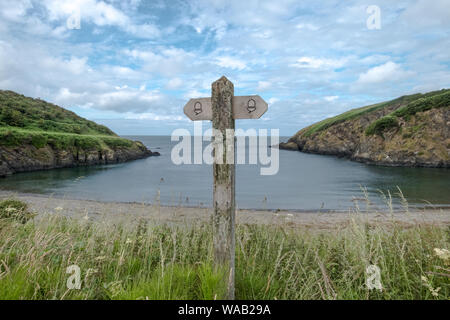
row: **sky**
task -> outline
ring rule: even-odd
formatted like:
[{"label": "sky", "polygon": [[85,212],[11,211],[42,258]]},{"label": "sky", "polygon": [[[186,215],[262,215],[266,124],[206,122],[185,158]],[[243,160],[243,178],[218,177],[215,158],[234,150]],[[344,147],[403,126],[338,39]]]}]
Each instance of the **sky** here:
[{"label": "sky", "polygon": [[269,103],[269,110],[258,120],[237,120],[236,127],[246,129],[279,129],[282,136],[289,136],[305,126],[351,109],[395,98],[402,95],[441,89],[450,87],[450,0],[378,0],[358,1],[346,0],[304,1],[296,0],[242,1],[194,0],[190,1],[126,0],[0,0],[0,90],[12,90],[30,97],[40,98],[71,110],[84,117],[106,125],[120,135],[169,135],[177,128],[193,129],[193,123],[183,114],[183,107],[190,98],[211,96],[211,83],[224,75],[234,83],[235,95],[258,94]]}]

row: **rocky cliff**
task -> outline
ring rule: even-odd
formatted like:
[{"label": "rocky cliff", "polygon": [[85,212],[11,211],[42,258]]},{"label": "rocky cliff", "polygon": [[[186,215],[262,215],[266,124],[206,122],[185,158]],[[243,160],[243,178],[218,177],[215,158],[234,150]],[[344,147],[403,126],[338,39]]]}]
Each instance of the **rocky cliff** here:
[{"label": "rocky cliff", "polygon": [[280,149],[296,150],[309,153],[333,155],[344,157],[357,161],[373,164],[396,166],[450,167],[450,90],[441,90],[433,92],[402,97],[394,100],[349,111],[336,117],[330,118],[303,129],[298,132],[286,142],[279,145]]},{"label": "rocky cliff", "polygon": [[5,176],[19,172],[53,169],[58,168],[93,165],[118,163],[159,155],[159,152],[152,152],[139,142],[134,142],[135,146],[131,148],[121,147],[113,149],[96,150],[98,149],[84,150],[80,149],[76,150],[61,150],[55,149],[48,145],[41,148],[37,148],[31,144],[13,147],[0,146],[0,176]]}]

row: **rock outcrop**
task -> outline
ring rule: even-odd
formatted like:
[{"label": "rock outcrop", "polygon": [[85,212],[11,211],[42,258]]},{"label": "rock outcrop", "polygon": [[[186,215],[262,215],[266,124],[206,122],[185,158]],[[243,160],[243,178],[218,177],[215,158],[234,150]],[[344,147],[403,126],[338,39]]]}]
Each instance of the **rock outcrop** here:
[{"label": "rock outcrop", "polygon": [[104,164],[119,163],[144,158],[151,156],[159,156],[159,152],[153,152],[149,150],[140,142],[134,142],[133,147],[118,147],[114,149],[98,150],[65,150],[53,149],[49,144],[39,149],[32,145],[25,145],[12,147],[0,146],[0,176],[5,176],[20,172],[43,170],[59,168]]},{"label": "rock outcrop", "polygon": [[283,142],[279,144],[279,148],[282,149],[286,150],[299,151],[299,147],[296,142],[292,141],[289,141],[285,143]]},{"label": "rock outcrop", "polygon": [[[356,161],[373,164],[393,166],[432,167],[450,168],[450,105],[436,107],[428,106],[424,101],[425,108],[417,108],[415,113],[410,112],[405,116],[395,117],[395,125],[383,127],[375,134],[368,134],[368,127],[378,120],[390,115],[405,114],[397,111],[401,108],[409,107],[413,99],[407,99],[403,97],[384,104],[380,109],[372,107],[373,111],[367,112],[359,112],[358,116],[336,117],[300,130],[286,143],[280,143],[280,149],[297,150],[308,153],[332,155],[349,158]],[[448,101],[449,91],[440,91],[439,93]]]}]

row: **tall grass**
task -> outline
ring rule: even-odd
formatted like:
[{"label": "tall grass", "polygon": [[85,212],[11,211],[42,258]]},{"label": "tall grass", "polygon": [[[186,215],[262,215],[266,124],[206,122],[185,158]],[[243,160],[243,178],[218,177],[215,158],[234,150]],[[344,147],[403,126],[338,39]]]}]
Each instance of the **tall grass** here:
[{"label": "tall grass", "polygon": [[[72,219],[56,215],[47,215],[23,224],[7,219],[0,220],[0,299],[221,299],[225,291],[221,281],[223,273],[213,269],[212,228],[207,224],[184,226],[157,225],[145,219],[137,223],[97,222],[81,219]],[[450,262],[448,255],[450,230],[448,226],[417,225],[406,228],[397,224],[374,226],[367,224],[363,214],[354,214],[350,224],[332,230],[324,231],[285,226],[238,225],[236,235],[236,298],[241,299],[450,299],[449,270]],[[367,289],[365,269],[373,263],[381,269],[382,291]],[[76,264],[81,270],[81,289],[68,289],[66,284],[71,274],[66,274],[66,267]]]}]

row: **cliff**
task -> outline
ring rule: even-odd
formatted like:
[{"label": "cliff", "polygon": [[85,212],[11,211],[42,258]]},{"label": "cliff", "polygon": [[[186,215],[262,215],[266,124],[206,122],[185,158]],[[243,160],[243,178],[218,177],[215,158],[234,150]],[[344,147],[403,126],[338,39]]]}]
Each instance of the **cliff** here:
[{"label": "cliff", "polygon": [[423,94],[404,96],[394,100],[352,110],[332,118],[327,119],[300,130],[286,143],[280,143],[280,149],[295,150],[304,152],[339,156],[366,163],[382,165],[396,166],[439,167],[450,168],[450,90],[441,90]]},{"label": "cliff", "polygon": [[0,176],[4,176],[19,172],[79,166],[125,162],[160,154],[149,150],[140,142],[128,140],[120,137],[106,127],[80,117],[72,112],[39,99],[28,98],[13,92],[0,90]]}]

